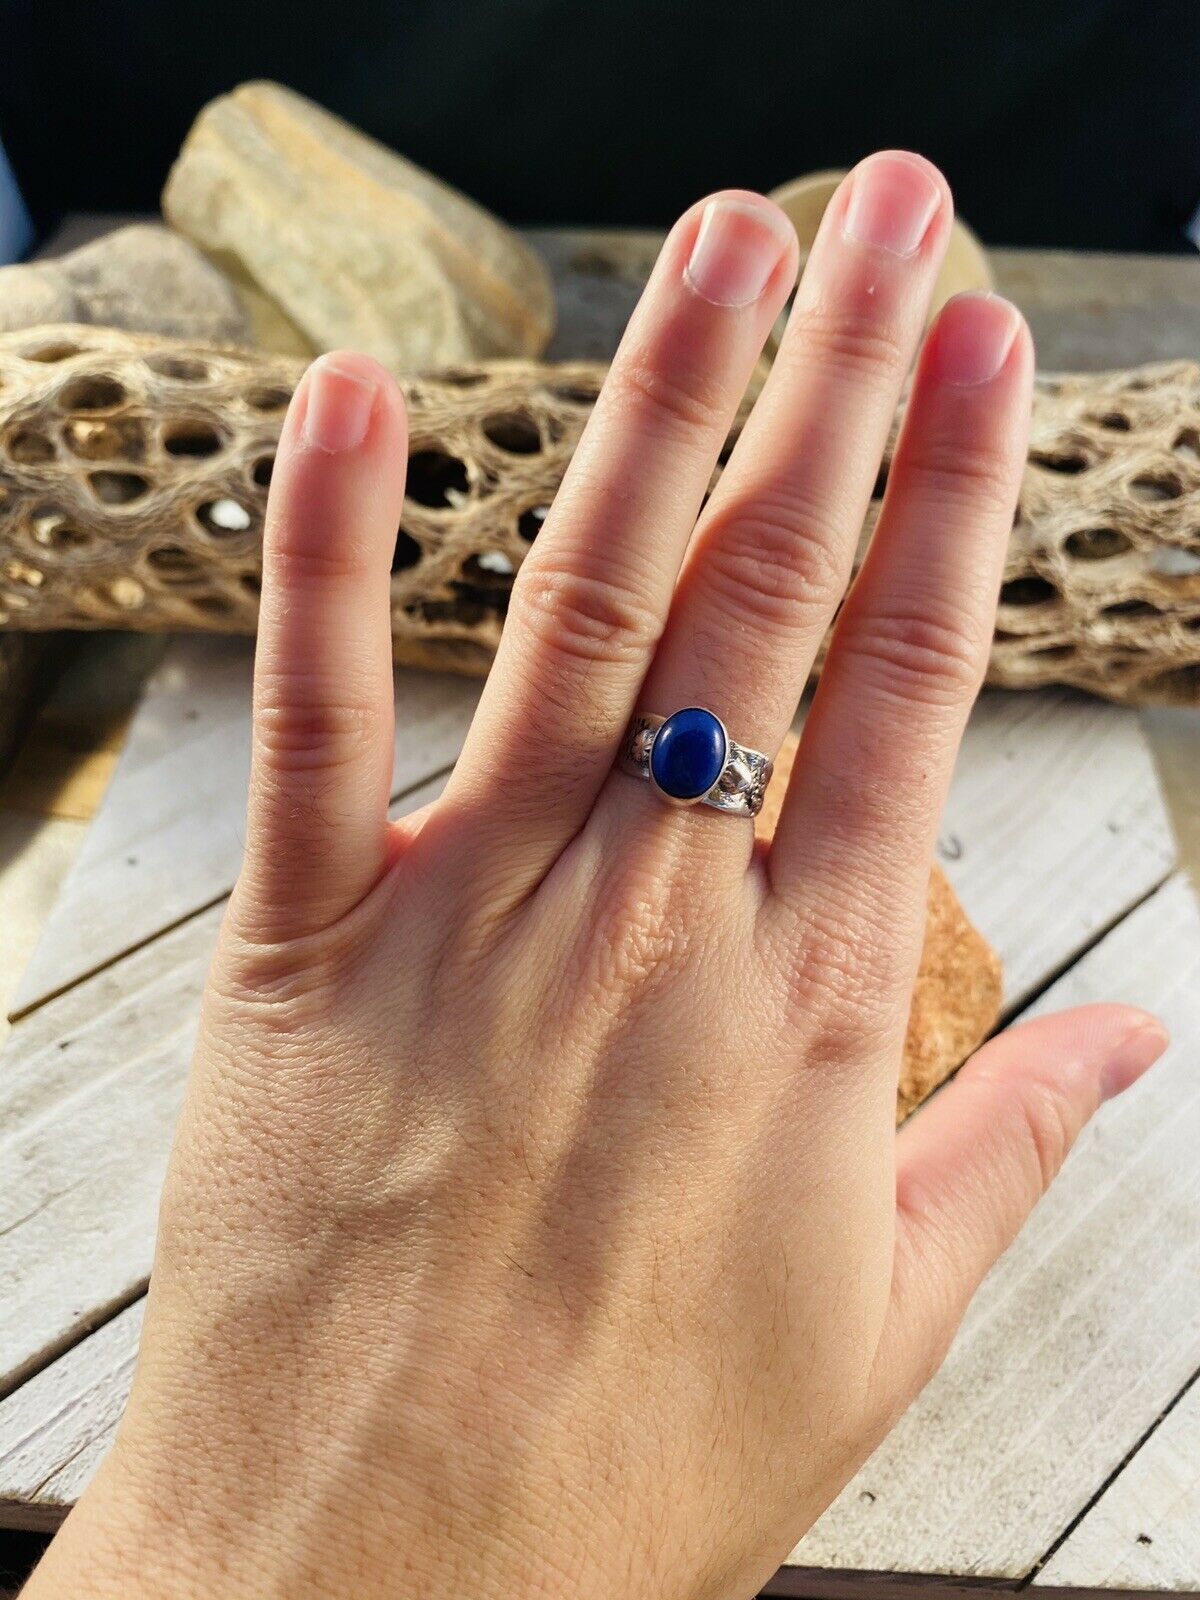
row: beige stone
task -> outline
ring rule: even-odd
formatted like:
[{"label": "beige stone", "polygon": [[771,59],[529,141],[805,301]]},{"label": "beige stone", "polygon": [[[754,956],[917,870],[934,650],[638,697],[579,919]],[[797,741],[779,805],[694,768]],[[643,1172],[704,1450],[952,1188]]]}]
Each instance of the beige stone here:
[{"label": "beige stone", "polygon": [[[0,337],[0,624],[26,628],[124,626],[148,630],[196,627],[251,633],[256,625],[262,515],[279,424],[302,365],[262,354],[88,328],[50,327]],[[1116,373],[1039,379],[1021,509],[1012,533],[989,671],[990,681],[1016,687],[1060,682],[1128,703],[1197,703],[1200,678],[1200,368],[1181,363]],[[494,363],[404,379],[410,415],[409,487],[392,580],[392,627],[397,661],[471,673],[486,671],[500,637],[512,580],[560,483],[605,371],[594,364]],[[862,534],[865,545],[879,508],[875,499]]]},{"label": "beige stone", "polygon": [[539,354],[549,340],[555,316],[549,275],[535,253],[498,220],[452,188],[292,91],[266,82],[246,84],[209,104],[199,115],[168,178],[162,205],[168,220],[208,253],[247,293],[256,316],[255,343],[275,351],[304,354],[346,345],[365,351],[400,373],[474,359]]},{"label": "beige stone", "polygon": [[[903,1120],[971,1054],[994,1028],[999,1015],[1002,991],[1002,972],[999,957],[969,920],[944,874],[936,865],[932,869],[927,900],[925,937],[908,1020],[897,1097],[897,1121]],[[759,837],[768,840],[774,835],[798,745],[795,735],[789,735],[776,759],[774,776],[755,827]]]},{"label": "beige stone", "polygon": [[232,285],[189,241],[158,223],[128,225],[60,257],[0,268],[0,331],[61,322],[88,323],[214,342],[247,343],[251,337],[248,314]]}]

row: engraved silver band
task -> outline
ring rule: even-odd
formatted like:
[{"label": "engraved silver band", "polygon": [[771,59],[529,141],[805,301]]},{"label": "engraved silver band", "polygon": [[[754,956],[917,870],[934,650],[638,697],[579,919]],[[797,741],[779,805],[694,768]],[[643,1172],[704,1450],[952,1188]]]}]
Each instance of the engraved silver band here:
[{"label": "engraved silver band", "polygon": [[[766,789],[773,771],[773,760],[762,753],[740,745],[726,733],[726,755],[724,764],[716,781],[704,794],[696,797],[696,801],[728,814],[752,818],[761,810]],[[621,747],[618,764],[623,773],[649,781],[669,803],[681,804],[658,788],[651,771],[651,756],[656,735],[667,719],[656,714],[639,714],[633,718]]]}]

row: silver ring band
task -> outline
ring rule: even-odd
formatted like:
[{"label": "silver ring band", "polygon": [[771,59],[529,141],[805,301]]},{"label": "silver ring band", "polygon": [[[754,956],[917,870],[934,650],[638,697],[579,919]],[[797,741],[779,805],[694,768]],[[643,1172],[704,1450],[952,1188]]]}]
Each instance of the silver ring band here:
[{"label": "silver ring band", "polygon": [[[734,742],[715,715],[701,708],[688,708],[669,717],[644,713],[634,716],[623,742],[618,763],[624,773],[649,781],[663,800],[672,805],[704,804],[727,814],[753,818],[761,809],[773,768],[772,758]],[[713,769],[720,765],[714,782],[697,792],[684,792],[654,757],[661,730],[683,718],[690,718],[711,738]],[[703,718],[718,729],[725,742],[722,760],[715,729],[706,729]],[[710,775],[702,772],[699,781]]]}]

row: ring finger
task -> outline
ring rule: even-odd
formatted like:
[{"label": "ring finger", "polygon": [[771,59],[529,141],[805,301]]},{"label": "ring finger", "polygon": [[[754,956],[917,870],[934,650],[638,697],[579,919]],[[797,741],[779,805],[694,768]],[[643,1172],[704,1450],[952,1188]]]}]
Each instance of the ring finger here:
[{"label": "ring finger", "polygon": [[827,207],[773,370],[696,530],[673,602],[670,618],[641,700],[646,712],[665,714],[699,702],[714,711],[737,741],[773,754],[790,723],[822,637],[846,587],[859,534],[902,385],[916,348],[949,231],[953,209],[945,180],[928,161],[905,152],[884,152],[868,158],[849,176]]}]

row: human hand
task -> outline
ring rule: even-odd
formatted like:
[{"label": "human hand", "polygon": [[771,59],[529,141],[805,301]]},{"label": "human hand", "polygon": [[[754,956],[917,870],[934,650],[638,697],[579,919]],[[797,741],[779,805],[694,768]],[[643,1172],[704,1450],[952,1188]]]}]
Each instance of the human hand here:
[{"label": "human hand", "polygon": [[796,273],[796,243],[782,213],[757,196],[730,192],[691,209],[672,230],[548,521],[517,577],[502,646],[463,755],[441,799],[394,825],[384,819],[393,740],[387,574],[404,491],[405,423],[396,385],[367,359],[340,353],[317,361],[295,395],[277,458],[266,541],[246,859],[210,976],[194,1070],[171,1164],[136,1383],[117,1445],[29,1587],[28,1595],[315,1596],[748,1596],[765,1580],[933,1372],[979,1279],[1016,1232],[1101,1098],[1130,1084],[1163,1048],[1159,1025],[1127,1007],[1095,1007],[1029,1024],[991,1042],[897,1137],[895,1089],[937,821],[966,715],[981,679],[1023,457],[1033,355],[1025,325],[1005,301],[972,295],[950,302],[925,342],[875,541],[841,614],[771,849],[755,847],[749,822],[703,806],[675,809],[613,765],[632,713],[710,705],[742,744],[776,750],[847,581],[859,529],[951,223],[945,182],[920,158],[888,153],[861,164],[830,203],[772,373],[712,498],[703,496],[739,399]]}]

